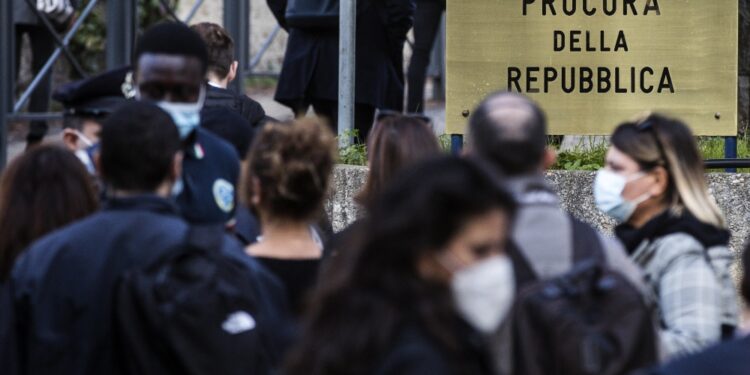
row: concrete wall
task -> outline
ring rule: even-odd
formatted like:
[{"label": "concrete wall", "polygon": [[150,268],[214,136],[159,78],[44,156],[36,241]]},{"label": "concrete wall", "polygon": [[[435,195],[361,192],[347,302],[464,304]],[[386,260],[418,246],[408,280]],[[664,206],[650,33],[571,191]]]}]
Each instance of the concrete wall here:
[{"label": "concrete wall", "polygon": [[[732,235],[731,245],[733,249],[739,250],[748,236],[750,224],[750,174],[721,174],[717,173],[708,175],[710,189],[727,219]],[[552,171],[547,174],[547,178],[560,194],[563,207],[577,217],[606,232],[611,232],[614,225],[613,221],[598,211],[594,205],[592,187],[595,173],[589,172]],[[340,166],[335,169],[333,188],[331,198],[326,207],[336,231],[340,230],[355,219],[358,213],[358,207],[352,200],[366,179],[367,169],[363,167],[347,166]]]}]

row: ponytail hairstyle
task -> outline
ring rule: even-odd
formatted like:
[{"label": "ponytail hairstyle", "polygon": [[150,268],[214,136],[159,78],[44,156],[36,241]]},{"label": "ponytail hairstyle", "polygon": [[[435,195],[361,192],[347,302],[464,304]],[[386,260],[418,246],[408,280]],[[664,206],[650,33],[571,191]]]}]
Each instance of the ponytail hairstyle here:
[{"label": "ponytail hairstyle", "polygon": [[317,119],[302,118],[289,123],[270,123],[264,126],[254,140],[249,156],[249,161],[246,173],[249,179],[256,179],[260,184],[246,183],[245,200],[251,202],[251,197],[257,192],[253,189],[259,189],[260,201],[256,206],[263,214],[267,215],[266,219],[299,222],[307,221],[318,214],[322,208],[324,199],[328,191],[330,179],[336,158],[336,141],[329,128]]},{"label": "ponytail hairstyle", "polygon": [[668,173],[668,183],[666,201],[673,212],[679,215],[686,210],[701,222],[720,228],[727,228],[723,215],[708,191],[703,162],[697,147],[693,134],[683,122],[657,114],[650,114],[637,121],[624,123],[617,127],[611,138],[612,145],[635,160],[643,171],[649,171],[657,167],[663,167]]}]

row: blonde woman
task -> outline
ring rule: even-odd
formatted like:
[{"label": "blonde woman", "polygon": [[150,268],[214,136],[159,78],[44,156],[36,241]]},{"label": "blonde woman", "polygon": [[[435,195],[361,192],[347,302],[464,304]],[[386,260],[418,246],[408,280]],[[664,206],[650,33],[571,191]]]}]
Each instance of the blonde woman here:
[{"label": "blonde woman", "polygon": [[695,352],[721,340],[731,337],[738,322],[738,303],[729,270],[733,257],[728,248],[729,234],[723,216],[708,192],[703,165],[692,133],[683,122],[658,115],[651,115],[640,121],[622,124],[613,133],[604,168],[597,175],[594,186],[595,199],[598,208],[619,222],[615,232],[634,260],[645,272],[649,289],[654,299],[660,330],[660,346],[663,359]]}]

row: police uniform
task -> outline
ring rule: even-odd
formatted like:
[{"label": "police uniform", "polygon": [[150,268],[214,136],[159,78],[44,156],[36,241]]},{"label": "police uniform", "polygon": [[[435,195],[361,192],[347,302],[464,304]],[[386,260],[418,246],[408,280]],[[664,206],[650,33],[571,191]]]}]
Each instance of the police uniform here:
[{"label": "police uniform", "polygon": [[124,84],[130,70],[129,66],[109,71],[86,79],[68,83],[57,88],[52,95],[53,99],[63,104],[65,111],[65,116],[77,116],[98,119],[102,119],[114,111],[118,106],[127,101],[124,91],[128,89]]},{"label": "police uniform", "polygon": [[234,148],[222,139],[210,132],[199,127],[194,130],[185,141],[182,176],[175,189],[176,199],[182,215],[191,223],[219,223],[226,224],[233,219],[236,208],[236,188],[239,178],[240,167],[239,158]]},{"label": "police uniform", "polygon": [[[112,297],[119,276],[127,270],[145,266],[185,240],[189,225],[179,216],[174,203],[153,194],[127,198],[110,200],[102,211],[42,238],[21,255],[13,270],[11,278],[0,294],[8,302],[0,306],[0,332],[11,333],[0,335],[0,352],[12,354],[0,355],[0,359],[14,358],[13,362],[0,364],[18,366],[21,373],[50,374],[112,374],[118,371],[112,339],[113,328]],[[283,289],[277,280],[245,253],[239,243],[226,235],[220,251],[226,256],[242,262],[247,268],[248,279],[258,294],[259,300],[255,317],[263,345],[272,362],[279,363],[289,339],[285,334],[289,329],[287,310]],[[7,374],[14,373],[1,367],[0,372]]]}]

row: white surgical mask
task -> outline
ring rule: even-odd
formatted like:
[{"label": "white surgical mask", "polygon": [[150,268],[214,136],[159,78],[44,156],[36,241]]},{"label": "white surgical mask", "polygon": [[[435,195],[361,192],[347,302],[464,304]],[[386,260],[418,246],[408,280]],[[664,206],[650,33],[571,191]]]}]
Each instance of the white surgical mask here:
[{"label": "white surgical mask", "polygon": [[511,260],[506,255],[496,255],[460,270],[453,275],[451,285],[454,298],[458,309],[464,318],[475,328],[483,334],[491,334],[498,328],[512,306],[515,294],[515,278]]},{"label": "white surgical mask", "polygon": [[197,102],[193,103],[178,103],[162,101],[157,102],[156,104],[165,111],[169,113],[178,129],[181,139],[185,139],[193,130],[199,126],[200,122],[200,113],[203,107],[205,99],[205,88],[201,87],[199,98]]},{"label": "white surgical mask", "polygon": [[646,175],[640,172],[628,178],[609,170],[603,169],[597,173],[594,184],[594,197],[597,208],[614,219],[619,223],[623,223],[630,219],[639,204],[650,197],[650,193],[645,193],[634,200],[626,200],[622,195],[627,183],[641,178]]}]

